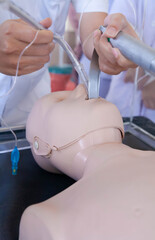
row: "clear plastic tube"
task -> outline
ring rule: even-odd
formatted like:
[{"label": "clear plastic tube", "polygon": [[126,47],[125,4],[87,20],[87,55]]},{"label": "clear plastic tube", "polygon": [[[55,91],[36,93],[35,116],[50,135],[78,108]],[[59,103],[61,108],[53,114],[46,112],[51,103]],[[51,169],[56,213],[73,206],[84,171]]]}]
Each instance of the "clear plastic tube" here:
[{"label": "clear plastic tube", "polygon": [[83,15],[86,9],[89,5],[91,1],[92,0],[88,0],[84,6],[82,11],[80,15],[78,27],[78,31],[76,32],[78,32],[78,36],[80,36],[80,28]]},{"label": "clear plastic tube", "polygon": [[5,120],[0,116],[0,119],[3,124],[10,130],[13,135],[15,139],[15,146],[17,146],[17,137],[13,130],[9,127]]},{"label": "clear plastic tube", "polygon": [[67,54],[71,61],[73,65],[73,66],[77,72],[82,82],[85,86],[88,92],[88,77],[83,67],[83,66],[77,58],[71,47],[70,48],[69,44],[63,39],[64,38],[58,35],[54,35],[54,39],[63,49]]},{"label": "clear plastic tube", "polygon": [[142,75],[139,79],[138,77],[138,86],[142,81],[143,83],[144,78],[145,80],[143,86],[144,87],[153,82],[154,80],[155,82],[155,76],[151,74],[150,73],[145,71],[143,77]]},{"label": "clear plastic tube", "polygon": [[[9,95],[13,90],[15,86],[18,74],[20,61],[22,56],[27,49],[34,43],[37,38],[39,31],[40,30],[38,30],[34,38],[31,43],[28,44],[22,51],[19,56],[17,64],[16,73],[15,77],[14,78],[13,83],[11,87],[7,93],[1,96],[0,97],[1,98]],[[3,124],[10,130],[13,135],[15,139],[15,147],[17,147],[17,137],[15,133],[11,128],[12,127],[9,127],[5,120],[0,116],[0,119]]]},{"label": "clear plastic tube", "polygon": [[40,30],[38,30],[34,38],[31,43],[30,43],[24,48],[20,54],[19,58],[18,59],[16,71],[16,74],[14,78],[13,77],[13,82],[11,87],[8,92],[0,96],[0,98],[2,98],[8,96],[13,90],[15,86],[17,79],[19,68],[19,66],[21,58],[26,50],[34,43],[38,35],[39,31]]},{"label": "clear plastic tube", "polygon": [[[139,66],[136,70],[136,72],[134,80],[133,92],[132,97],[130,112],[130,123],[134,122],[133,121],[134,113],[135,102],[137,90],[138,84],[138,80]],[[144,10],[143,15],[142,26],[140,34],[140,37],[142,40],[144,32],[144,27],[146,15],[146,12],[148,1],[149,0],[145,0],[144,3]],[[135,11],[134,11],[135,13],[137,12]]]},{"label": "clear plastic tube", "polygon": [[133,121],[134,114],[135,102],[136,94],[138,83],[138,79],[139,67],[137,67],[135,75],[133,87],[133,91],[131,103],[130,112],[130,123],[134,122]]}]

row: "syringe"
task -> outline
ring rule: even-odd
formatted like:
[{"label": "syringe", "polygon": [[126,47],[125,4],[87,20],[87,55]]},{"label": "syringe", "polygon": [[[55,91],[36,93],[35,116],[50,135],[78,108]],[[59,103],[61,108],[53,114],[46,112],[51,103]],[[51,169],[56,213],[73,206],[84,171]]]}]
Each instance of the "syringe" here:
[{"label": "syringe", "polygon": [[[86,73],[83,67],[79,61],[71,48],[68,44],[61,36],[54,34],[53,36],[53,40],[59,44],[64,50],[67,54],[71,61],[73,65],[73,66],[79,75],[79,76],[86,87],[87,90],[88,88],[88,78]],[[3,7],[13,13],[17,16],[23,20],[28,23],[35,28],[39,30],[41,30],[45,29],[41,24],[36,21],[33,17],[20,7],[15,4],[10,0],[0,0],[0,5],[1,3]]]}]

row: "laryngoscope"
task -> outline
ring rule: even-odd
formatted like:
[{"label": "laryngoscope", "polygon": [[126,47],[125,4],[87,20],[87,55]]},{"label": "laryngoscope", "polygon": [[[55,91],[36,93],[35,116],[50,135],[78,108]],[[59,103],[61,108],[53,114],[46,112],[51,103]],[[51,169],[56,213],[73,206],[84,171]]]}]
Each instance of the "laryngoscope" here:
[{"label": "laryngoscope", "polygon": [[[141,41],[134,38],[125,33],[119,32],[116,38],[110,40],[111,46],[118,48],[123,55],[130,60],[140,66],[147,71],[155,74],[155,49],[151,48]],[[83,67],[78,60],[75,55],[73,51],[67,43],[61,36],[54,34],[54,40],[60,44],[69,57],[74,67],[78,73],[82,81],[88,89],[88,95],[89,99],[91,98],[95,98],[99,97],[99,74],[100,72],[98,62],[98,57],[95,50],[92,59],[90,69],[89,80]],[[6,9],[7,9],[34,27],[39,30],[43,29],[45,28],[32,17],[22,9],[18,6],[14,4],[11,0],[0,0],[0,3],[2,3]],[[104,33],[106,27],[100,26],[101,33]]]}]

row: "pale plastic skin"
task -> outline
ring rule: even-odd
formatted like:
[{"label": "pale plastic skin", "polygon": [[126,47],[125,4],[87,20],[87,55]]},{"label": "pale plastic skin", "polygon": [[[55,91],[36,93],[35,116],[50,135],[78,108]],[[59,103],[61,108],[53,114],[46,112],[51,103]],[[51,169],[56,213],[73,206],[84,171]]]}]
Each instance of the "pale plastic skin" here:
[{"label": "pale plastic skin", "polygon": [[[78,181],[66,190],[44,202],[28,207],[23,214],[20,225],[20,230],[19,239],[22,240],[89,240],[155,240],[155,153],[151,151],[145,151],[135,150],[122,144],[123,126],[121,117],[116,107],[103,99],[98,99],[86,100],[87,96],[85,89],[81,84],[72,92],[57,92],[44,97],[36,103],[29,117],[27,124],[27,138],[32,145],[35,141],[34,138],[38,136],[39,142],[39,148],[33,147],[33,152],[36,162],[43,168],[49,171],[54,172],[60,171],[70,176]],[[58,151],[52,146],[61,147],[72,142],[81,136],[83,136],[80,140]],[[47,155],[47,148],[47,144],[54,150],[46,157],[39,154]]]}]

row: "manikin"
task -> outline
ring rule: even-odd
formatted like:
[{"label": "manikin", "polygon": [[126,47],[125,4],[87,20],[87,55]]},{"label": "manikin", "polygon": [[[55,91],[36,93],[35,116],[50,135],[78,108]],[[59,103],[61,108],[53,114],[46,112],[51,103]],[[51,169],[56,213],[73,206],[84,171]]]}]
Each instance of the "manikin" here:
[{"label": "manikin", "polygon": [[155,153],[151,151],[144,151],[136,150],[122,144],[123,130],[123,123],[119,112],[115,106],[101,98],[88,100],[86,91],[83,85],[79,85],[73,92],[55,92],[44,97],[36,103],[31,112],[27,124],[27,139],[31,144],[34,157],[39,166],[48,171],[53,172],[63,172],[78,181],[67,189],[55,196],[41,203],[30,206],[25,211],[21,219],[19,239],[22,240],[140,240],[155,240]]}]

